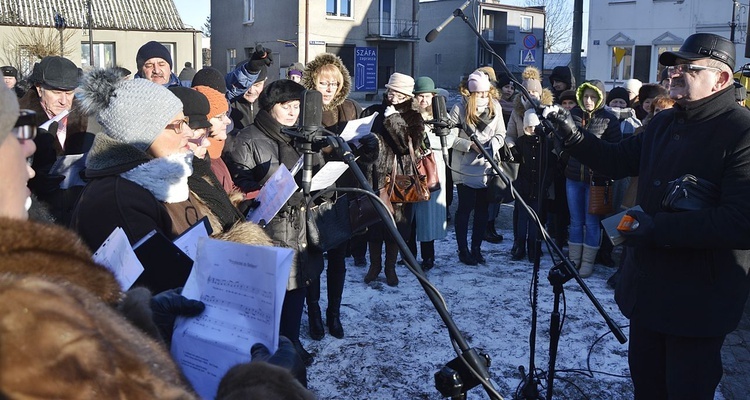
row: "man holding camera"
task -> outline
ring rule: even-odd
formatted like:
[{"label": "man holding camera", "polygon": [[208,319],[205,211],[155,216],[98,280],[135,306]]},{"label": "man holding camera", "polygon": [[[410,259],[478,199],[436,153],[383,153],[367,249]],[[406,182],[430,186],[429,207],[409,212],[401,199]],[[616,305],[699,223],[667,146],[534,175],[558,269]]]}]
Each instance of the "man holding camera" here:
[{"label": "man holding camera", "polygon": [[[742,315],[749,289],[750,247],[750,115],[734,101],[733,74],[736,45],[721,36],[699,32],[687,38],[679,50],[661,54],[658,61],[667,67],[671,81],[670,96],[678,102],[673,109],[665,110],[654,117],[645,132],[615,144],[601,142],[577,127],[566,111],[549,106],[542,114],[556,125],[556,134],[571,155],[597,170],[614,177],[639,176],[637,202],[644,210],[627,212],[638,221],[636,228],[622,233],[626,238],[626,257],[615,297],[621,310],[630,320],[629,362],[636,399],[712,399],[722,375],[721,348],[726,334],[735,329]],[[675,208],[662,202],[671,182],[686,174],[692,174],[719,187],[718,200],[687,211],[668,211]]]}]

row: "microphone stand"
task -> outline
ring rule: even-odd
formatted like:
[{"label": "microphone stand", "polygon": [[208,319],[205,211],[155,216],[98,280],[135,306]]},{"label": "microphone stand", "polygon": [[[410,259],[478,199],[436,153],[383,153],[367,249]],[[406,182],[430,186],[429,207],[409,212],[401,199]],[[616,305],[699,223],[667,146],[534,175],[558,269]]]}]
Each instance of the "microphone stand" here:
[{"label": "microphone stand", "polygon": [[438,291],[426,278],[424,273],[399,232],[391,216],[357,164],[355,157],[346,141],[337,135],[332,134],[316,136],[313,141],[325,140],[335,150],[337,155],[348,165],[361,186],[368,195],[377,201],[372,202],[378,204],[375,208],[385,227],[396,241],[408,268],[417,278],[445,324],[460,360],[478,382],[482,384],[491,399],[502,399],[497,390],[495,382],[490,378],[488,367],[488,361],[474,349],[470,347],[453,320],[442,297]]},{"label": "microphone stand", "polygon": [[[554,299],[553,311],[550,323],[550,355],[547,385],[546,399],[552,399],[555,365],[560,335],[560,321],[559,304],[563,291],[563,284],[571,279],[575,279],[578,284],[605,321],[611,331],[620,343],[625,343],[627,339],[621,329],[617,326],[580,276],[576,268],[551,238],[537,215],[519,195],[508,177],[504,174],[495,161],[479,141],[475,134],[471,134],[471,138],[489,162],[495,172],[506,184],[510,186],[517,205],[521,205],[524,210],[536,224],[541,237],[552,250],[562,261],[550,270],[548,278],[553,285]],[[543,143],[547,137],[553,135],[554,129],[550,121],[546,120],[542,115],[543,108],[538,101],[532,98],[525,87],[516,80],[502,58],[496,53],[462,11],[458,9],[454,14],[462,19],[473,32],[478,39],[483,48],[497,60],[505,73],[509,76],[521,93],[534,107],[547,134],[539,139]],[[536,323],[536,307],[534,298],[532,310],[532,331],[529,370],[524,383],[522,391],[524,398],[536,400],[540,398],[538,388],[539,380],[536,376],[534,360]],[[534,290],[536,294],[538,282],[536,278],[531,281],[535,285]],[[545,153],[539,157],[546,157]],[[522,365],[519,370],[523,371]]]}]

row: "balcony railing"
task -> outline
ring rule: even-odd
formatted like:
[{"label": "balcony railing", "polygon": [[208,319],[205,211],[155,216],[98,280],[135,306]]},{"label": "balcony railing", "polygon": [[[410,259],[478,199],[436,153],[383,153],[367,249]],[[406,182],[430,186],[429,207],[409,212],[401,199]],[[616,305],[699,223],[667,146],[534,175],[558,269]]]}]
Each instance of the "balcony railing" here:
[{"label": "balcony railing", "polygon": [[382,38],[405,39],[413,40],[418,38],[418,21],[401,19],[388,20],[384,19],[371,18],[367,20],[368,28],[367,37],[374,38]]}]

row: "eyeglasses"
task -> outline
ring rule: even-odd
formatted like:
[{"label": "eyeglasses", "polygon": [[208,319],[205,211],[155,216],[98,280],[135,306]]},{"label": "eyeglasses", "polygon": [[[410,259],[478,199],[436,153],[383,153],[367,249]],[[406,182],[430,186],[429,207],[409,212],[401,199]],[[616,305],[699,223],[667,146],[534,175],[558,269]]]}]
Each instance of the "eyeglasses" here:
[{"label": "eyeglasses", "polygon": [[391,102],[395,102],[399,103],[409,99],[409,96],[400,93],[389,89],[386,93],[386,97],[387,96]]},{"label": "eyeglasses", "polygon": [[179,135],[183,133],[183,131],[187,128],[189,128],[189,117],[184,117],[184,119],[178,120],[176,120],[167,125],[165,129],[170,129],[174,131],[174,133]]},{"label": "eyeglasses", "polygon": [[12,128],[12,132],[18,140],[32,140],[35,138],[37,131],[37,127],[35,123],[36,116],[36,112],[26,109],[22,109],[16,122],[14,127]]},{"label": "eyeglasses", "polygon": [[318,82],[317,85],[321,87],[328,88],[336,89],[339,87],[339,83],[337,82]]},{"label": "eyeglasses", "polygon": [[204,130],[204,132],[199,136],[188,139],[188,142],[192,143],[198,146],[202,145],[203,141],[208,137],[208,132]]},{"label": "eyeglasses", "polygon": [[671,76],[677,73],[684,74],[692,71],[696,73],[705,70],[711,70],[721,72],[721,69],[713,67],[697,65],[693,64],[677,64],[679,65],[669,66],[667,68],[668,75]]}]

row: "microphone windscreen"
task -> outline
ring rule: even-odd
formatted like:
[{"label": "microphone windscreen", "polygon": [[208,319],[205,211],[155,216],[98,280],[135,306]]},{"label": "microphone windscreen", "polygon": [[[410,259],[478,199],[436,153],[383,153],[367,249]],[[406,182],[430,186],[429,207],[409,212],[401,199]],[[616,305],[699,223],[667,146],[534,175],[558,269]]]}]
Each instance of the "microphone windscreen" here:
[{"label": "microphone windscreen", "polygon": [[427,42],[431,42],[437,37],[440,32],[436,29],[433,29],[427,34],[425,39]]},{"label": "microphone windscreen", "polygon": [[302,94],[299,122],[300,127],[305,128],[316,129],[320,127],[322,123],[322,114],[323,108],[322,99],[322,95],[319,91],[313,90],[305,90]]},{"label": "microphone windscreen", "polygon": [[444,96],[440,95],[433,96],[432,104],[433,118],[440,120],[448,120],[448,115],[446,105],[446,100]]}]

